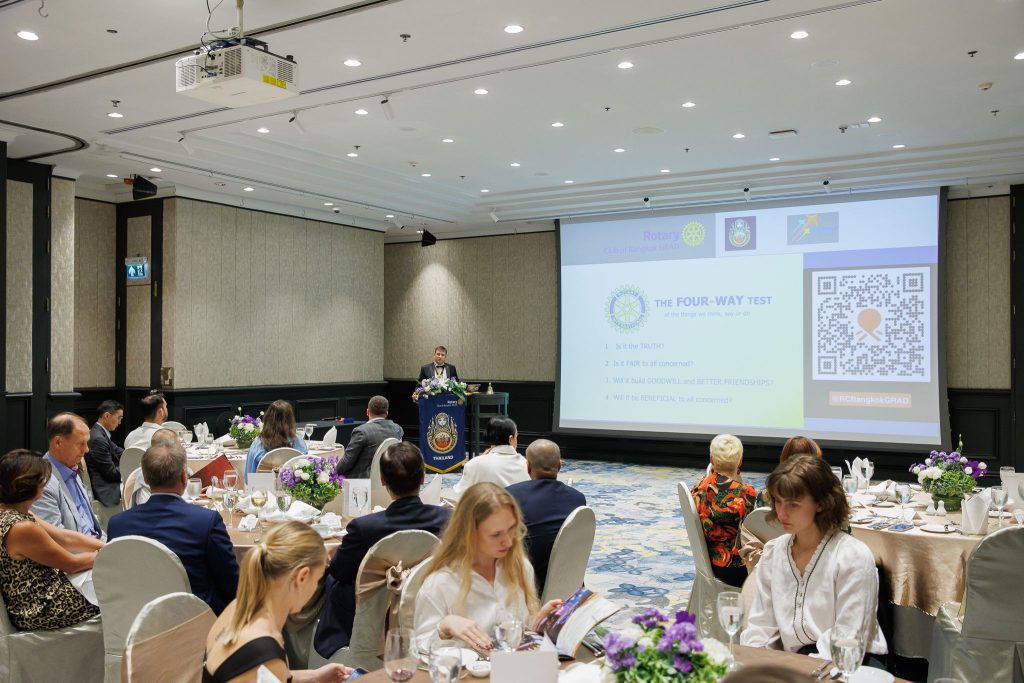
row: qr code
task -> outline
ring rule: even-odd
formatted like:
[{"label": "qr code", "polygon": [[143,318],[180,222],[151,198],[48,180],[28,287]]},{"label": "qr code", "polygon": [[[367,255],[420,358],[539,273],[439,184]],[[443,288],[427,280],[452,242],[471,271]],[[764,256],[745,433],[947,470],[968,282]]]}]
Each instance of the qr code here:
[{"label": "qr code", "polygon": [[811,276],[813,380],[927,382],[931,380],[931,351],[930,270],[926,268],[887,268],[813,272]]}]

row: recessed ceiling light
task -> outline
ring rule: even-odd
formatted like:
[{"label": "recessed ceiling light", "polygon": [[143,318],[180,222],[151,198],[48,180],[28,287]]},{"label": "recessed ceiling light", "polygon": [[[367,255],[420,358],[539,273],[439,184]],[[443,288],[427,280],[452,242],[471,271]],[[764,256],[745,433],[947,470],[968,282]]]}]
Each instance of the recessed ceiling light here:
[{"label": "recessed ceiling light", "polygon": [[551,124],[552,127],[559,128],[564,126],[564,123],[557,121]]},{"label": "recessed ceiling light", "polygon": [[257,133],[266,134],[270,132],[271,131],[267,128],[265,127],[261,127],[257,129]]},{"label": "recessed ceiling light", "polygon": [[323,205],[326,206],[333,206],[333,202],[324,202]]},{"label": "recessed ceiling light", "polygon": [[158,167],[152,167],[149,169],[151,173],[152,172],[157,173],[162,172],[162,169]]},{"label": "recessed ceiling light", "polygon": [[514,162],[510,163],[511,168],[512,167],[520,167],[521,165],[521,164],[517,162]]},{"label": "recessed ceiling light", "polygon": [[393,214],[386,214],[385,217],[386,218],[388,219],[395,218],[395,215]]},{"label": "recessed ceiling light", "polygon": [[891,147],[894,149],[904,149],[906,145],[902,144],[895,144]]},{"label": "recessed ceiling light", "polygon": [[731,136],[735,139],[741,139],[745,138],[745,136],[742,132],[738,132]]},{"label": "recessed ceiling light", "polygon": [[844,79],[837,80],[834,85],[841,86],[845,86],[850,84],[853,82],[848,79],[842,78]]},{"label": "recessed ceiling light", "polygon": [[108,113],[107,116],[111,118],[120,119],[118,118],[123,118],[123,114],[115,110]]},{"label": "recessed ceiling light", "polygon": [[1016,60],[1024,60],[1024,51],[1017,53],[1014,58]]},{"label": "recessed ceiling light", "polygon": [[617,148],[613,149],[613,152],[617,153],[621,153],[625,152],[625,149],[623,148]]},{"label": "recessed ceiling light", "polygon": [[106,174],[106,177],[111,178],[118,178],[119,176],[115,174]]},{"label": "recessed ceiling light", "polygon": [[474,92],[475,94],[480,95],[484,95],[488,94],[488,90],[484,88],[477,88]]},{"label": "recessed ceiling light", "polygon": [[441,140],[444,143],[453,143],[454,141],[453,139],[449,138],[445,138]]},{"label": "recessed ceiling light", "polygon": [[572,180],[566,180],[565,179],[564,184],[572,184],[575,182]]},{"label": "recessed ceiling light", "polygon": [[345,66],[352,67],[356,67],[361,66],[361,62],[359,60],[352,58],[347,59],[343,62]]},{"label": "recessed ceiling light", "polygon": [[684,102],[681,106],[684,108],[691,108],[696,106],[694,102],[690,101],[686,101],[688,102]]},{"label": "recessed ceiling light", "polygon": [[800,40],[808,37],[808,32],[802,30],[798,30],[790,34],[791,39]]},{"label": "recessed ceiling light", "polygon": [[364,109],[361,108],[354,111],[355,114],[362,116],[368,115],[368,111]]},{"label": "recessed ceiling light", "polygon": [[870,123],[876,123],[881,122],[881,118],[877,116],[873,116],[869,118],[866,120]]},{"label": "recessed ceiling light", "polygon": [[26,30],[22,30],[17,32],[18,37],[24,40],[31,41],[35,41],[39,39],[38,35],[31,31]]},{"label": "recessed ceiling light", "polygon": [[488,189],[481,189],[480,192],[483,193],[488,193],[491,191]]},{"label": "recessed ceiling light", "polygon": [[669,173],[672,171],[669,169],[661,169],[660,172],[663,173]]},{"label": "recessed ceiling light", "polygon": [[431,177],[431,174],[429,173],[422,173],[421,176],[422,177],[426,178]]},{"label": "recessed ceiling light", "polygon": [[628,69],[633,68],[634,64],[632,62],[628,61],[621,61],[617,66],[621,69]]},{"label": "recessed ceiling light", "polygon": [[524,28],[520,25],[516,24],[510,24],[504,28],[504,32],[511,34],[517,34],[523,32]]},{"label": "recessed ceiling light", "polygon": [[105,31],[109,34],[117,34],[118,32],[118,30],[117,29],[109,28]]},{"label": "recessed ceiling light", "polygon": [[768,159],[770,160],[769,161],[775,162],[780,161],[780,158],[778,157],[772,157]]},{"label": "recessed ceiling light", "polygon": [[247,186],[243,188],[243,191],[249,192],[253,192],[254,190],[254,188],[249,186]]},{"label": "recessed ceiling light", "polygon": [[351,153],[347,153],[347,156],[351,158],[355,158],[359,156],[358,153],[354,152],[349,152]]}]

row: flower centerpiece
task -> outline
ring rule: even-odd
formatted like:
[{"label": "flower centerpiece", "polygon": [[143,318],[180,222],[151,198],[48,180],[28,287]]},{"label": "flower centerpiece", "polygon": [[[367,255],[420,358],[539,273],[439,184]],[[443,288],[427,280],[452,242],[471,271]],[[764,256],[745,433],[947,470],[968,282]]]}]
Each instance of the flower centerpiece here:
[{"label": "flower centerpiece", "polygon": [[336,471],[339,460],[337,456],[320,457],[316,456],[308,456],[293,463],[292,467],[285,467],[280,470],[279,479],[281,486],[292,495],[293,500],[300,500],[312,506],[322,510],[325,505],[335,499],[340,492],[344,477]]},{"label": "flower centerpiece", "polygon": [[239,414],[232,418],[229,430],[229,435],[236,443],[239,448],[247,449],[261,432],[262,424],[260,417],[253,417],[249,415],[243,415]]},{"label": "flower centerpiece", "polygon": [[417,401],[421,396],[428,395],[436,395],[446,393],[451,393],[456,395],[463,403],[466,399],[467,384],[457,380],[432,378],[422,380],[414,392],[412,400]]},{"label": "flower centerpiece", "polygon": [[947,453],[933,450],[923,463],[917,463],[911,466],[910,471],[916,475],[924,491],[929,492],[936,504],[941,501],[948,512],[960,510],[965,495],[975,487],[978,479],[987,472],[987,465],[983,462],[972,460],[962,454],[963,447],[962,436],[958,442],[957,450]]},{"label": "flower centerpiece", "polygon": [[732,657],[726,645],[713,639],[702,640],[698,637],[694,614],[684,611],[676,612],[674,622],[656,609],[651,608],[631,619],[634,626],[622,632],[608,632],[603,641],[606,655],[602,680],[606,683],[714,683],[728,673]]}]

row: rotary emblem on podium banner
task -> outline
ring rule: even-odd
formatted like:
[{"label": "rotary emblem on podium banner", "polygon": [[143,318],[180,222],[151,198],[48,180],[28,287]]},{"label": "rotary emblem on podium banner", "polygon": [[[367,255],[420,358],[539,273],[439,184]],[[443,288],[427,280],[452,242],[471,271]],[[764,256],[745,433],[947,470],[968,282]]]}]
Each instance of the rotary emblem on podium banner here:
[{"label": "rotary emblem on podium banner", "polygon": [[444,454],[453,450],[458,442],[458,435],[452,417],[446,413],[441,412],[434,415],[429,424],[427,432],[427,440],[433,450],[439,454]]}]

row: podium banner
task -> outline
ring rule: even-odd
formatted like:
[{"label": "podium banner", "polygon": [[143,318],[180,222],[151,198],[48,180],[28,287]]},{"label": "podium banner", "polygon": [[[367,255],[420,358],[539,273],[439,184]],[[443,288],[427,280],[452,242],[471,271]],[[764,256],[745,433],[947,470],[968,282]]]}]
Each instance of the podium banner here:
[{"label": "podium banner", "polygon": [[418,399],[419,415],[420,448],[423,455],[425,467],[428,471],[440,473],[451,472],[459,467],[467,460],[465,438],[465,406],[463,400],[453,394],[423,395]]}]

